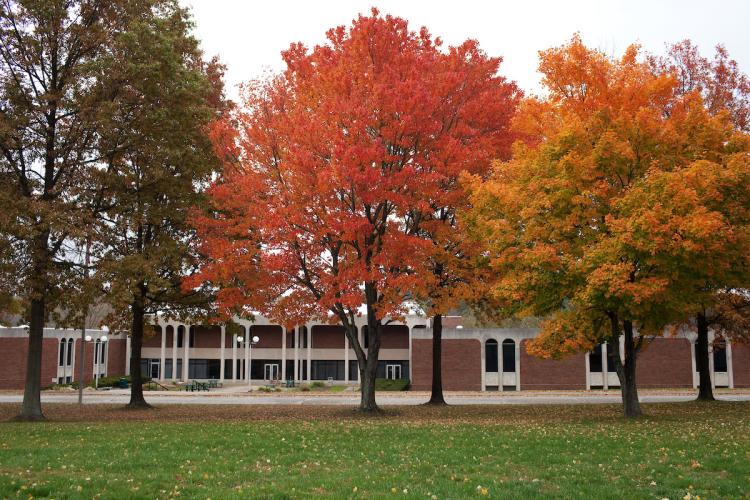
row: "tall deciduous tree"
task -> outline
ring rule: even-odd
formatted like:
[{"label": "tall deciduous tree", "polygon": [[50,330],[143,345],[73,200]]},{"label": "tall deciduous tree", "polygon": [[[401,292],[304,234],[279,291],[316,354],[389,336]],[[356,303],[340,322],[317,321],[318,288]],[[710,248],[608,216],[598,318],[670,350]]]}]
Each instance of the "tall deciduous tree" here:
[{"label": "tall deciduous tree", "polygon": [[[516,94],[515,87],[496,74],[500,60],[487,57],[472,40],[446,50],[424,28],[414,33],[403,19],[379,15],[375,9],[370,17],[360,16],[348,30],[344,26],[329,30],[326,43],[311,50],[295,43],[283,54],[288,69],[274,78],[249,84],[245,92],[245,110],[236,116],[237,126],[218,127],[214,134],[227,162],[223,176],[211,190],[215,212],[195,219],[204,237],[204,251],[213,261],[205,267],[203,278],[220,287],[219,296],[223,308],[252,307],[289,326],[317,316],[341,323],[356,354],[361,382],[361,410],[377,410],[374,391],[382,324],[405,314],[405,298],[420,296],[429,267],[425,264],[439,247],[414,229],[414,214],[430,214],[430,220],[444,207],[452,207],[455,190],[448,186],[461,170],[482,171],[493,156],[507,148],[510,141],[507,129]],[[354,317],[366,312],[369,346],[361,346]]]},{"label": "tall deciduous tree", "polygon": [[[501,274],[493,292],[505,301],[509,313],[546,316],[539,336],[531,343],[530,351],[547,356],[588,349],[605,340],[613,353],[619,353],[622,336],[624,356],[614,355],[626,416],[638,416],[641,412],[637,396],[636,359],[649,335],[658,335],[681,314],[676,283],[666,266],[658,265],[649,252],[634,244],[639,235],[634,229],[639,197],[655,188],[649,184],[659,173],[684,169],[698,160],[721,163],[733,149],[730,130],[706,113],[700,95],[677,93],[675,77],[654,72],[651,66],[639,60],[638,47],[630,47],[619,61],[584,46],[577,36],[567,45],[541,52],[540,70],[550,97],[524,102],[517,124],[521,129],[537,136],[530,146],[517,144],[512,161],[497,164],[492,180],[476,186],[472,197],[476,208],[468,216],[476,235],[488,244],[494,266]],[[652,250],[667,259],[672,241],[664,238],[653,242],[665,245]],[[695,242],[688,236],[678,240],[678,250],[688,251]]]},{"label": "tall deciduous tree", "polygon": [[152,15],[132,24],[128,32],[115,47],[115,56],[120,62],[117,72],[122,89],[115,102],[115,111],[110,119],[109,133],[102,139],[122,144],[118,154],[112,156],[109,170],[102,180],[107,206],[101,217],[101,237],[105,248],[97,265],[102,281],[109,284],[107,295],[119,324],[128,324],[131,338],[130,370],[132,383],[129,407],[136,408],[148,407],[143,395],[141,376],[141,351],[147,314],[163,313],[188,313],[208,306],[207,297],[200,293],[184,293],[181,286],[183,275],[195,267],[196,250],[193,230],[188,221],[189,211],[202,202],[204,189],[219,166],[208,133],[210,124],[219,118],[228,105],[223,99],[222,68],[216,61],[204,62],[196,40],[190,33],[192,24],[187,12],[173,1],[161,5]]},{"label": "tall deciduous tree", "polygon": [[0,201],[6,214],[2,219],[3,240],[11,247],[15,278],[12,293],[27,304],[30,323],[25,392],[20,418],[32,420],[43,418],[40,400],[43,328],[49,312],[54,306],[62,275],[71,270],[71,263],[63,249],[66,242],[81,235],[81,230],[90,225],[92,212],[85,208],[91,200],[85,188],[94,171],[106,167],[108,152],[101,143],[102,116],[110,112],[112,100],[121,90],[111,78],[112,47],[134,18],[150,14],[154,1],[45,0],[41,1],[8,1],[0,3],[0,186]]},{"label": "tall deciduous tree", "polygon": [[[703,99],[707,110],[713,116],[726,113],[736,129],[750,133],[750,79],[740,70],[736,61],[731,59],[723,46],[717,46],[713,60],[704,57],[690,40],[684,40],[671,46],[666,57],[651,56],[651,63],[656,71],[673,73],[678,81],[677,92],[684,95],[693,92],[699,93]],[[705,281],[694,280],[691,285],[698,288],[694,291],[702,297],[687,314],[691,317],[685,324],[697,331],[696,350],[696,366],[699,376],[699,400],[709,401],[714,399],[711,380],[709,360],[710,353],[709,329],[714,329],[717,339],[721,337],[742,339],[746,313],[750,306],[747,290],[749,280],[738,276],[739,269],[733,268],[730,275],[706,277]],[[744,259],[740,259],[735,262],[740,265]],[[727,214],[730,221],[733,214]],[[723,267],[716,272],[727,270]],[[736,245],[731,250],[738,249]]]}]

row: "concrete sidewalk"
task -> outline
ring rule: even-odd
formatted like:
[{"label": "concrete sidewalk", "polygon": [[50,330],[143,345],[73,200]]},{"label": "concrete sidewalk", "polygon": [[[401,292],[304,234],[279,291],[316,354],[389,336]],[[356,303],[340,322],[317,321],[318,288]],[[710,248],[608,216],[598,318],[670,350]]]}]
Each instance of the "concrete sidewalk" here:
[{"label": "concrete sidewalk", "polygon": [[[244,391],[229,391],[213,390],[207,393],[190,393],[174,391],[150,391],[145,393],[146,400],[155,405],[171,404],[276,405],[355,405],[359,403],[359,394],[351,391],[333,394],[324,392],[264,393],[255,391],[249,394],[244,387]],[[572,391],[566,392],[531,391],[527,392],[445,392],[447,403],[457,405],[519,405],[586,404],[621,403],[620,391]],[[640,401],[645,403],[684,402],[695,399],[697,392],[690,390],[665,391],[661,390],[641,390]],[[416,405],[424,403],[430,398],[427,392],[378,392],[377,399],[379,405]],[[107,391],[85,391],[84,398],[85,404],[126,404],[129,398],[129,390],[116,389]],[[42,403],[77,403],[77,392],[58,392],[48,391],[42,393]],[[750,401],[750,392],[739,390],[716,392],[717,399],[728,401]],[[23,397],[22,393],[1,393],[0,403],[20,403]]]}]

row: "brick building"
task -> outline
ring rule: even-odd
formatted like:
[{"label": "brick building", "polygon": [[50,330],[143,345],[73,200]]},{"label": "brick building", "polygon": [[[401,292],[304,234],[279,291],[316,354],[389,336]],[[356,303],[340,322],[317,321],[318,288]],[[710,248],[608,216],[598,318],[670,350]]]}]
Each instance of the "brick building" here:
[{"label": "brick building", "polygon": [[[143,345],[141,371],[154,379],[168,381],[217,379],[227,383],[246,384],[291,379],[301,383],[318,380],[341,384],[357,384],[359,377],[355,355],[341,327],[313,322],[290,330],[258,316],[255,321],[235,320],[241,327],[237,334],[229,334],[223,326],[193,325],[173,320],[160,319],[149,331]],[[590,353],[582,353],[556,360],[544,360],[527,354],[527,342],[537,334],[533,328],[463,328],[459,316],[444,319],[443,342],[443,381],[445,390],[490,391],[597,389],[616,388],[619,384],[606,344]],[[413,390],[429,390],[431,384],[432,343],[429,319],[414,314],[401,323],[384,326],[378,370],[378,377],[409,379]],[[697,386],[694,355],[694,335],[685,335],[653,339],[640,354],[637,368],[639,388],[688,388]],[[43,384],[64,383],[78,379],[79,330],[45,329],[43,352]],[[89,330],[94,340],[86,345],[84,377],[88,383],[96,372],[101,376],[127,374],[129,370],[129,338],[124,334],[109,335],[106,343],[95,340],[107,332]],[[716,387],[750,387],[750,346],[726,344],[715,347],[710,360],[713,381]],[[23,328],[0,328],[0,389],[21,389],[25,374],[27,331]],[[368,342],[365,318],[358,318],[359,339],[364,346]],[[257,343],[249,342],[257,336]]]}]

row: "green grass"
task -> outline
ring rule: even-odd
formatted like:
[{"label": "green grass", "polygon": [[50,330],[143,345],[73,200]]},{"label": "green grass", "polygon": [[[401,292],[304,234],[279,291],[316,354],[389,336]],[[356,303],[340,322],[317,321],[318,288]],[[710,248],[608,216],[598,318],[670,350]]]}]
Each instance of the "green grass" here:
[{"label": "green grass", "polygon": [[[87,407],[82,415],[74,405],[47,405],[46,412],[51,421],[39,424],[0,423],[0,497],[111,498],[182,498],[295,497],[315,494],[336,497],[482,498],[484,493],[493,498],[683,498],[688,494],[705,498],[745,498],[750,492],[750,405],[743,403],[644,405],[648,417],[634,422],[621,419],[618,405],[521,407],[388,408],[382,416],[364,417],[349,409],[317,407],[227,407],[223,406],[165,407],[150,411],[133,412],[101,405]],[[8,418],[18,410],[16,406],[0,404],[0,417]]]}]

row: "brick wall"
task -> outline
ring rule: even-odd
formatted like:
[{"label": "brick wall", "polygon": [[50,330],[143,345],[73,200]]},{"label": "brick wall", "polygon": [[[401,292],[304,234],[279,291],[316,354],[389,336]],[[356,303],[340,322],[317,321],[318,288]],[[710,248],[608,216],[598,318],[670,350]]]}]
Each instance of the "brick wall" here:
[{"label": "brick wall", "polygon": [[107,376],[121,375],[125,375],[126,353],[127,343],[125,338],[121,339],[117,339],[108,341],[107,354]]},{"label": "brick wall", "polygon": [[[28,337],[18,338],[0,338],[0,389],[23,389],[25,381],[26,369],[26,363],[28,352]],[[50,386],[57,375],[59,340],[54,338],[44,338],[42,348],[42,363],[41,384],[42,388]]]},{"label": "brick wall", "polygon": [[[448,390],[465,390],[476,391],[481,390],[481,345],[478,339],[443,339],[442,344],[442,371],[443,389]],[[432,381],[432,339],[412,339],[412,390],[430,390]]]},{"label": "brick wall", "polygon": [[382,327],[381,332],[381,349],[408,349],[409,345],[409,330],[407,326],[403,325],[387,325]]},{"label": "brick wall", "polygon": [[542,359],[531,355],[526,351],[527,340],[522,340],[520,351],[520,374],[521,390],[538,390],[555,389],[562,390],[586,388],[586,377],[585,354],[576,354],[557,360]]},{"label": "brick wall", "polygon": [[161,347],[161,335],[162,327],[157,325],[155,326],[146,326],[144,329],[144,335],[142,347]]},{"label": "brick wall", "polygon": [[638,387],[645,388],[676,388],[681,387],[692,388],[693,384],[690,342],[683,338],[656,338],[642,348],[638,355],[636,367],[636,379]]},{"label": "brick wall", "polygon": [[732,354],[732,364],[734,384],[734,388],[750,388],[750,345],[733,343],[731,346]]},{"label": "brick wall", "polygon": [[278,325],[251,325],[249,334],[250,338],[257,335],[260,339],[259,343],[253,346],[259,348],[282,348],[282,327]]},{"label": "brick wall", "polygon": [[345,334],[343,326],[337,325],[316,325],[312,327],[312,347],[316,349],[329,348],[341,349],[343,350],[345,346]]},{"label": "brick wall", "polygon": [[[202,326],[195,326],[191,329],[194,336],[193,347],[196,348],[220,348],[221,342],[221,327],[217,325],[206,325]],[[231,339],[228,344],[231,346]]]}]

